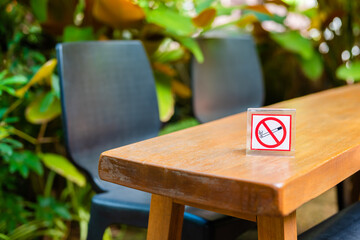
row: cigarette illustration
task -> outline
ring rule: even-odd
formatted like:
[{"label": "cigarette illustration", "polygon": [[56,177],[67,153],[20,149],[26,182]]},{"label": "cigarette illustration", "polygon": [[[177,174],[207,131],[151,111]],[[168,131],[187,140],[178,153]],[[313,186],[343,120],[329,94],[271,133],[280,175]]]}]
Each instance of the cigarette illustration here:
[{"label": "cigarette illustration", "polygon": [[[259,137],[262,138],[263,138],[270,135],[270,133],[268,132],[262,133],[264,132],[259,130]],[[275,128],[270,131],[273,133],[278,132],[278,131],[282,130],[282,126]]]}]

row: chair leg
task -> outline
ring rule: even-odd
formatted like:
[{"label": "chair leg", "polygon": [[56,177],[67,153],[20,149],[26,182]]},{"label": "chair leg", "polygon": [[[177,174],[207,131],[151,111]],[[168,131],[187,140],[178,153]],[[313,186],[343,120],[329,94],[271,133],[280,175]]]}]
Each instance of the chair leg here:
[{"label": "chair leg", "polygon": [[90,220],[88,225],[88,229],[87,240],[102,240],[106,228],[112,224],[112,219],[107,216],[106,215],[106,211],[103,211],[103,208],[99,207],[97,203],[93,201],[95,199],[93,198],[91,206],[90,215]]},{"label": "chair leg", "polygon": [[338,209],[341,210],[345,208],[358,201],[359,200],[360,190],[360,171],[359,171],[347,179],[337,185],[337,191]]},{"label": "chair leg", "polygon": [[92,215],[91,215],[89,223],[88,228],[87,240],[102,240],[103,238],[104,233],[106,229],[109,225],[106,221],[102,221],[102,219],[100,219]]}]

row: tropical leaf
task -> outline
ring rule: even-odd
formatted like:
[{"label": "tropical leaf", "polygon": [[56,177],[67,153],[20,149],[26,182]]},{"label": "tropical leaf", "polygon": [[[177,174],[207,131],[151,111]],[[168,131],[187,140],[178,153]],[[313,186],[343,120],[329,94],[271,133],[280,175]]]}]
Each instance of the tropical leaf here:
[{"label": "tropical leaf", "polygon": [[271,38],[284,48],[290,51],[300,55],[302,58],[307,60],[311,58],[313,58],[312,57],[314,53],[314,49],[310,40],[306,38],[304,38],[299,32],[293,31],[289,31],[291,32],[279,33],[272,33],[270,34]]},{"label": "tropical leaf", "polygon": [[28,90],[31,86],[41,81],[42,80],[51,76],[56,66],[57,62],[57,60],[56,59],[52,59],[48,61],[47,61],[37,72],[32,78],[25,86],[21,88],[16,91],[16,95],[19,97],[23,97],[24,95]]},{"label": "tropical leaf", "polygon": [[155,79],[158,103],[159,107],[159,110],[160,120],[164,122],[168,121],[170,119],[174,112],[174,103],[175,105],[174,99],[171,88],[170,79],[166,76],[160,73],[155,73]]},{"label": "tropical leaf", "polygon": [[196,0],[194,2],[195,4],[195,8],[197,13],[199,13],[206,9],[210,7],[214,1],[215,0]]},{"label": "tropical leaf", "polygon": [[166,125],[160,132],[159,135],[162,135],[177,131],[191,127],[198,125],[199,125],[199,122],[194,118],[188,118],[177,122]]},{"label": "tropical leaf", "polygon": [[159,8],[152,10],[148,10],[147,13],[147,18],[146,18],[149,23],[153,23],[164,28],[167,31],[178,36],[191,36],[196,30],[191,20],[191,18],[184,16],[171,9],[164,7],[159,7]]},{"label": "tropical leaf", "polygon": [[350,80],[359,81],[360,79],[360,61],[355,61],[353,62],[347,66],[346,64],[341,65],[336,71],[336,75],[339,79],[346,80]]},{"label": "tropical leaf", "polygon": [[56,154],[48,153],[44,153],[46,154],[40,154],[39,156],[42,160],[46,167],[47,167],[62,176],[70,181],[71,181],[82,187],[86,185],[86,179],[84,175],[80,172],[77,169],[68,159],[60,155]]},{"label": "tropical leaf", "polygon": [[30,0],[30,5],[32,9],[34,14],[40,22],[42,22],[46,21],[47,17],[47,5],[48,1],[46,0]]},{"label": "tropical leaf", "polygon": [[82,28],[74,26],[68,26],[64,29],[63,40],[65,42],[82,41],[86,41],[95,40],[95,36],[93,32],[93,28],[91,26]]},{"label": "tropical leaf", "polygon": [[25,116],[27,120],[31,123],[35,124],[39,124],[46,123],[56,118],[57,117],[61,114],[61,108],[60,101],[56,98],[54,98],[49,106],[45,106],[47,104],[43,104],[44,101],[47,95],[46,94],[42,94],[38,96],[27,106],[25,113]]},{"label": "tropical leaf", "polygon": [[55,98],[55,96],[53,92],[49,91],[44,97],[41,102],[40,105],[40,112],[42,112],[42,113],[48,110],[51,105],[53,102]]},{"label": "tropical leaf", "polygon": [[25,76],[21,75],[16,75],[5,79],[0,82],[3,85],[14,85],[23,84],[27,83],[27,78]]},{"label": "tropical leaf", "polygon": [[204,57],[200,48],[196,40],[192,38],[188,37],[175,37],[180,43],[192,52],[198,62],[201,63],[204,61]]}]

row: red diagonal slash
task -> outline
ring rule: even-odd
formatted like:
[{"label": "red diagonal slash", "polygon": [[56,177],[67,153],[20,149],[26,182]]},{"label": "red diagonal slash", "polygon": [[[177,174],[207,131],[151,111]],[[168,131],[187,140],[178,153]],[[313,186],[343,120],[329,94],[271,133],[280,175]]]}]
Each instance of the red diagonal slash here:
[{"label": "red diagonal slash", "polygon": [[266,129],[270,134],[276,142],[277,144],[281,143],[279,141],[274,134],[270,129],[264,120],[263,124]]},{"label": "red diagonal slash", "polygon": [[[285,141],[286,135],[286,129],[284,123],[279,120],[278,118],[272,117],[268,117],[263,119],[257,124],[255,131],[255,136],[257,140],[263,147],[270,148],[275,148],[279,146]],[[282,137],[279,141],[271,130],[266,123],[266,121],[270,121],[271,120],[275,121],[280,124],[284,132]],[[275,141],[277,143],[270,145],[272,144],[267,144],[262,141],[259,137],[258,131],[259,133],[259,127],[263,124],[266,129]]]}]

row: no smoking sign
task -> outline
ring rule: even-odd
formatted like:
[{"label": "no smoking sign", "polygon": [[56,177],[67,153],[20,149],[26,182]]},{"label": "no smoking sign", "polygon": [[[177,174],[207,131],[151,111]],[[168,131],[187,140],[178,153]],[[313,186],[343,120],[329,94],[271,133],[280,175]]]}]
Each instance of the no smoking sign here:
[{"label": "no smoking sign", "polygon": [[259,153],[262,155],[272,153],[278,155],[294,155],[294,127],[295,109],[262,109],[250,108],[248,111],[248,128],[247,153],[250,154]]}]

